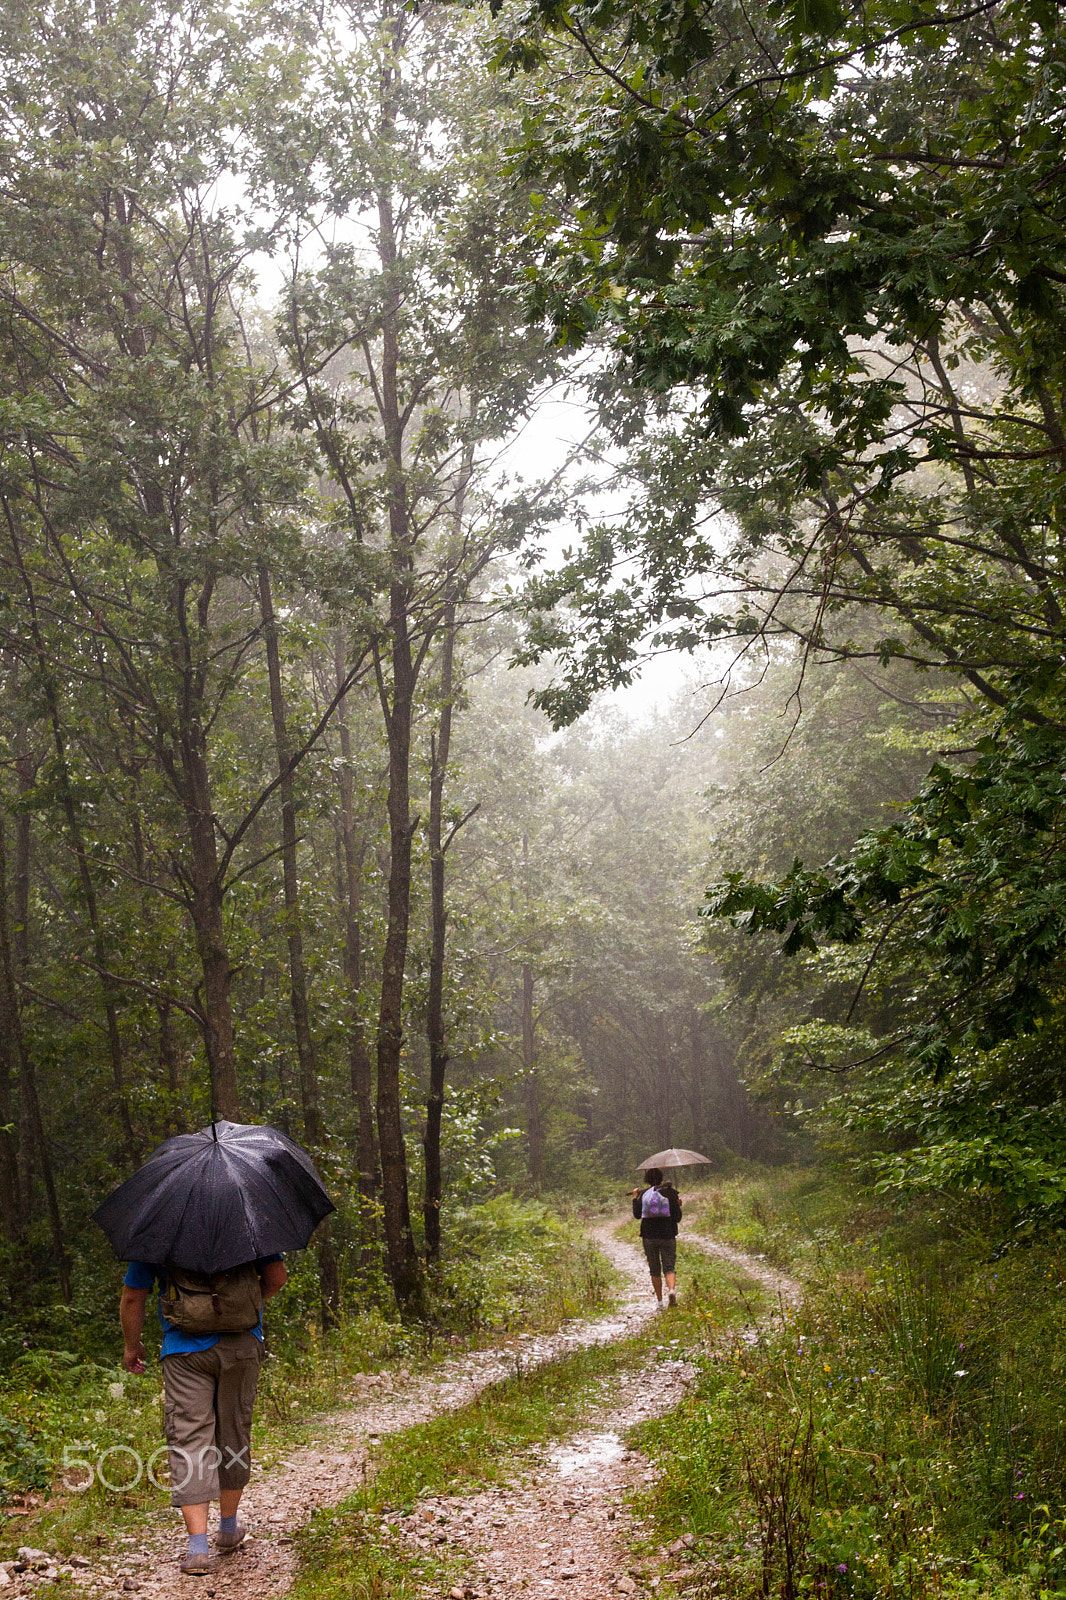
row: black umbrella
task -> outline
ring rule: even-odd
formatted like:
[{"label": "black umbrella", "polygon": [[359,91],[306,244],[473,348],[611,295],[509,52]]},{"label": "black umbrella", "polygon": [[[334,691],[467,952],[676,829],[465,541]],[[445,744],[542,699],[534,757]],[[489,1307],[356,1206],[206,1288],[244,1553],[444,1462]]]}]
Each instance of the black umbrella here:
[{"label": "black umbrella", "polygon": [[334,1210],[308,1153],[276,1128],[220,1121],[199,1132],[170,1138],[156,1149],[141,1168],[110,1195],[94,1214],[119,1259],[159,1264],[167,1262],[194,1272],[215,1273],[265,1256],[306,1246],[317,1223]]}]

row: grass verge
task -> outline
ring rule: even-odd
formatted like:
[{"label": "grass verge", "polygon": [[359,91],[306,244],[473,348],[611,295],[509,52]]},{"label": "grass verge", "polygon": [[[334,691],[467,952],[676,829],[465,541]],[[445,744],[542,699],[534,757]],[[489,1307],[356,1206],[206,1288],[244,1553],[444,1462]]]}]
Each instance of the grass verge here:
[{"label": "grass verge", "polygon": [[638,1497],[650,1551],[685,1534],[695,1538],[695,1554],[682,1557],[684,1582],[712,1584],[722,1600],[791,1600],[804,1594],[828,1600],[1042,1600],[1066,1595],[1066,1265],[1058,1239],[998,1253],[974,1235],[946,1237],[924,1206],[877,1215],[877,1203],[834,1180],[792,1173],[721,1186],[702,1214],[709,1225],[716,1211],[725,1235],[785,1264],[808,1263],[805,1304],[786,1319],[765,1324],[757,1341],[703,1350],[698,1383],[673,1418],[638,1429],[635,1441],[658,1461],[660,1476]]}]

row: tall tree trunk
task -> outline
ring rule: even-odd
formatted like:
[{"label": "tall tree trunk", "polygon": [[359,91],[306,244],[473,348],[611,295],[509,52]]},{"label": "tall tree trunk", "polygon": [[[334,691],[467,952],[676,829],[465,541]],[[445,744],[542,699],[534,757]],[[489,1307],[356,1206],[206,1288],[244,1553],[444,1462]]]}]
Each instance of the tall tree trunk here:
[{"label": "tall tree trunk", "polygon": [[[412,1230],[400,1091],[404,986],[410,910],[412,838],[418,821],[410,816],[410,771],[413,701],[417,675],[412,645],[410,615],[413,556],[404,455],[405,420],[400,403],[398,325],[401,308],[401,287],[397,280],[397,242],[391,194],[384,188],[378,198],[378,250],[387,285],[382,330],[379,385],[388,479],[389,553],[392,571],[389,595],[389,647],[391,671],[391,699],[379,652],[374,655],[389,752],[389,872],[386,933],[379,1010],[377,1048],[378,1061],[377,1116],[382,1184],[383,1220],[389,1275],[401,1311],[419,1316],[425,1309],[425,1288]],[[395,121],[395,73],[390,69],[383,84],[383,122],[388,125]]]},{"label": "tall tree trunk", "polygon": [[449,1057],[446,1045],[443,1010],[444,969],[447,921],[445,897],[445,847],[442,835],[443,793],[449,755],[452,718],[455,623],[455,602],[447,607],[441,667],[441,704],[439,738],[432,742],[429,834],[431,893],[431,946],[427,1018],[427,1035],[429,1050],[429,1078],[424,1139],[424,1199],[423,1206],[426,1261],[435,1262],[440,1257],[442,1184],[441,1135],[445,1082]]},{"label": "tall tree trunk", "polygon": [[[300,914],[295,799],[290,762],[291,754],[281,674],[277,624],[273,603],[269,571],[262,561],[258,569],[259,598],[265,638],[271,713],[279,772],[282,807],[282,857],[291,1008],[297,1052],[304,1139],[314,1151],[322,1148],[325,1133],[321,1115],[315,1050],[311,1032]],[[321,1319],[324,1330],[337,1325],[339,1289],[337,1264],[328,1219],[316,1230]]]},{"label": "tall tree trunk", "polygon": [[[423,1207],[426,1259],[431,1262],[439,1260],[441,1244],[442,1167],[441,1134],[445,1083],[449,1056],[446,1046],[443,1001],[447,924],[445,893],[445,860],[448,844],[443,838],[443,795],[449,760],[454,698],[454,655],[456,632],[456,605],[453,591],[444,611],[440,683],[441,705],[438,737],[431,749],[431,776],[429,834],[431,890],[431,948],[427,1018],[427,1039],[429,1050],[429,1075],[424,1142],[424,1198]],[[462,538],[466,496],[473,469],[474,447],[468,443],[464,448],[454,506],[453,535],[457,546]]]},{"label": "tall tree trunk", "polygon": [[324,1133],[320,1109],[315,1052],[310,1024],[299,899],[296,816],[293,781],[290,767],[291,755],[281,674],[277,627],[268,568],[261,561],[258,571],[259,599],[264,628],[272,721],[279,772],[282,807],[282,856],[291,1007],[298,1062],[302,1114],[305,1140],[315,1149],[322,1144]]},{"label": "tall tree trunk", "polygon": [[389,1274],[400,1310],[417,1313],[423,1308],[424,1290],[412,1230],[400,1089],[405,968],[409,928],[412,840],[417,821],[411,819],[409,788],[411,727],[414,681],[406,607],[407,585],[396,581],[391,585],[392,653],[392,696],[387,712],[389,756],[389,871],[386,934],[382,970],[377,1047],[378,1062],[377,1117],[382,1183],[383,1222]]},{"label": "tall tree trunk", "polygon": [[544,1180],[544,1134],[539,1073],[536,1056],[534,1013],[534,978],[531,964],[527,961],[522,963],[522,1050],[524,1094],[526,1109],[529,1174],[534,1187],[540,1189]]},{"label": "tall tree trunk", "polygon": [[[349,1007],[348,1035],[351,1090],[357,1113],[357,1153],[358,1185],[361,1198],[361,1223],[363,1266],[370,1269],[376,1248],[376,1200],[379,1184],[377,1142],[375,1129],[372,1062],[361,1011],[362,961],[361,924],[362,870],[366,839],[357,837],[355,823],[353,754],[346,698],[338,705],[337,722],[342,761],[339,777],[339,827],[343,858],[341,904],[345,933],[345,967]],[[334,642],[336,679],[338,692],[347,678],[343,641],[339,631]]]},{"label": "tall tree trunk", "polygon": [[[523,1086],[526,1109],[528,1160],[530,1178],[536,1188],[540,1188],[544,1179],[544,1134],[539,1075],[536,1053],[534,1006],[534,977],[531,963],[527,960],[522,963],[522,986],[521,1007]],[[525,832],[522,840],[523,858],[523,880],[526,909],[527,937],[531,899],[529,839]]]},{"label": "tall tree trunk", "polygon": [[210,1080],[212,1119],[241,1121],[230,992],[233,977],[223,916],[223,899],[208,769],[199,726],[186,724],[180,735],[183,793],[190,846],[191,884],[190,910],[203,977],[200,1011]]},{"label": "tall tree trunk", "polygon": [[3,506],[14,558],[26,598],[37,667],[51,726],[61,800],[77,865],[80,888],[89,922],[96,968],[102,996],[115,1107],[130,1168],[137,1167],[140,1157],[139,1143],[134,1133],[126,1085],[123,1054],[118,1023],[119,985],[110,970],[108,947],[99,912],[95,886],[68,764],[65,733],[61,719],[59,696],[46,643],[40,627],[35,594],[25,565],[17,521],[6,498]]},{"label": "tall tree trunk", "polygon": [[660,1013],[655,1017],[653,1028],[655,1041],[654,1056],[657,1068],[654,1101],[656,1136],[661,1149],[665,1149],[671,1145],[673,1105],[672,1063],[666,1037],[665,1017]]},{"label": "tall tree trunk", "polygon": [[176,681],[175,705],[177,716],[175,758],[168,763],[169,776],[184,809],[189,849],[188,902],[203,978],[200,994],[200,1017],[209,1074],[212,1119],[241,1121],[230,991],[234,974],[230,960],[223,911],[223,892],[207,748],[208,709],[204,701],[207,671],[203,641],[214,588],[214,576],[207,575],[196,599],[195,616],[190,616],[188,580],[178,576],[170,591],[170,610],[174,628],[170,649]]},{"label": "tall tree trunk", "polygon": [[692,1009],[689,1020],[690,1051],[689,1056],[689,1085],[688,1100],[692,1124],[692,1141],[694,1150],[702,1151],[707,1137],[706,1121],[707,1062],[704,1047],[704,1019],[698,1011]]},{"label": "tall tree trunk", "polygon": [[[23,1234],[22,1217],[29,1210],[21,1205],[19,1191],[18,1148],[13,1123],[13,1090],[20,1073],[20,1060],[5,1006],[3,1020],[0,1024],[0,1219],[6,1239],[13,1243]],[[13,914],[16,931],[19,926],[19,886],[17,868],[13,890]],[[16,1006],[19,1001],[16,973],[17,958],[11,956],[11,995]],[[0,908],[0,918],[7,919],[7,904]],[[3,815],[0,811],[0,834],[4,826]],[[16,831],[23,821],[29,818],[17,818]],[[0,837],[0,853],[4,847]]]},{"label": "tall tree trunk", "polygon": [[[13,882],[13,960],[16,985],[21,986],[28,979],[30,948],[31,815],[24,803],[16,819]],[[10,1137],[15,1169],[14,1179],[17,1208],[16,1232],[22,1238],[30,1224],[33,1204],[35,1161],[35,1134],[32,1110],[32,1093],[20,1082],[18,1135]],[[17,712],[15,748],[15,763],[20,801],[25,802],[36,780],[37,764],[30,751],[27,724],[21,713]]]},{"label": "tall tree trunk", "polygon": [[65,1304],[71,1304],[70,1260],[67,1252],[50,1153],[44,1130],[33,1059],[27,1048],[21,1022],[21,1014],[8,923],[8,901],[5,840],[2,815],[0,818],[0,1052],[6,1057],[1,1066],[9,1084],[13,1069],[17,1069],[22,1093],[28,1102],[38,1160],[45,1192],[55,1263],[62,1299]]}]

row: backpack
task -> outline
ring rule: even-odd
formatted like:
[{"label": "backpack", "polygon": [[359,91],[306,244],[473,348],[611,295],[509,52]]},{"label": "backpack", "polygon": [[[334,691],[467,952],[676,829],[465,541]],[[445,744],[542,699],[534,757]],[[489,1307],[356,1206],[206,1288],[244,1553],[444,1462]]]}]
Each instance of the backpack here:
[{"label": "backpack", "polygon": [[641,1202],[641,1213],[642,1219],[655,1218],[669,1218],[671,1214],[670,1202],[667,1196],[661,1193],[658,1188],[652,1187],[644,1191]]},{"label": "backpack", "polygon": [[262,1294],[258,1271],[251,1262],[224,1272],[206,1275],[167,1265],[165,1287],[160,1297],[160,1309],[165,1320],[181,1333],[199,1337],[223,1333],[252,1331],[258,1326],[262,1312]]}]

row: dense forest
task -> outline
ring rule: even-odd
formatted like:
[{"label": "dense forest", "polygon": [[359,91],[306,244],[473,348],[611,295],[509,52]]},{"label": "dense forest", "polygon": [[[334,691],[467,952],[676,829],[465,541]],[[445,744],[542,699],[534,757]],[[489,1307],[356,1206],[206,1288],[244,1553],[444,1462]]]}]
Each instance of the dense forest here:
[{"label": "dense forest", "polygon": [[833,1172],[987,1252],[1057,1248],[1064,1217],[1066,606],[1066,216],[1063,18],[1043,0],[949,6],[848,0],[516,0],[512,3],[63,0],[0,10],[0,1355],[106,1349],[118,1277],[92,1212],[163,1138],[219,1120],[275,1124],[310,1150],[337,1205],[302,1270],[296,1321],[338,1338],[368,1305],[397,1328],[469,1330],[469,1263],[495,1203],[562,1208],[624,1194],[647,1151],[687,1145],[720,1175],[767,1166]]},{"label": "dense forest", "polygon": [[[816,1130],[830,1072],[902,1181],[996,1182],[1008,1197],[1054,1212],[1061,891],[1058,885],[1061,435],[1055,161],[1058,23],[1038,7],[988,8],[917,31],[909,13],[669,11],[343,6],[332,12],[127,4],[4,18],[3,489],[0,1213],[17,1298],[77,1297],[98,1247],[87,1219],[103,1184],[172,1132],[218,1118],[272,1120],[314,1150],[345,1202],[318,1253],[326,1321],[379,1249],[400,1306],[424,1312],[449,1200],[498,1184],[557,1189],[631,1168],[645,1143],[778,1156]],[[546,464],[509,444],[562,387],[590,429]],[[651,715],[611,695],[666,649],[695,657],[694,675]]]}]

